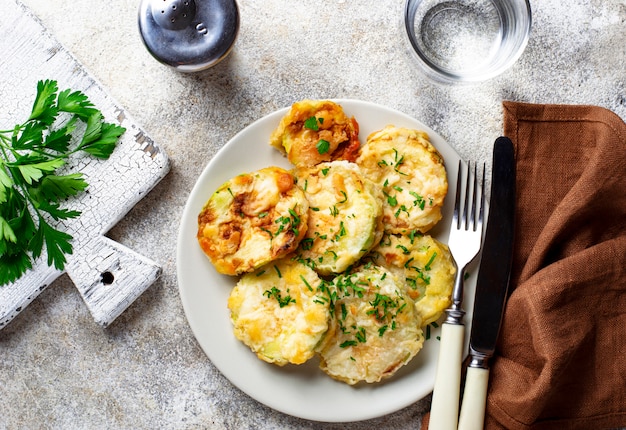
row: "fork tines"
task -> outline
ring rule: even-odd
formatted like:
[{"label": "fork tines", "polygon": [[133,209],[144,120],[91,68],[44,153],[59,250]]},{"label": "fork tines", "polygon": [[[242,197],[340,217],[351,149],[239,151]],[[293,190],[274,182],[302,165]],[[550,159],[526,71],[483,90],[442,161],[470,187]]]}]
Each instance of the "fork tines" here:
[{"label": "fork tines", "polygon": [[[462,186],[457,186],[456,191],[453,218],[457,225],[457,229],[471,229],[475,231],[482,225],[484,216],[484,195],[485,173],[485,163],[483,163],[482,170],[482,177],[481,186],[478,180],[477,163],[473,163],[473,175],[472,172],[472,161],[467,161],[467,174],[465,182],[464,202],[462,209],[461,217],[459,217],[459,213],[461,205],[462,191]],[[459,160],[457,183],[459,185],[463,183],[462,172],[462,161]]]}]

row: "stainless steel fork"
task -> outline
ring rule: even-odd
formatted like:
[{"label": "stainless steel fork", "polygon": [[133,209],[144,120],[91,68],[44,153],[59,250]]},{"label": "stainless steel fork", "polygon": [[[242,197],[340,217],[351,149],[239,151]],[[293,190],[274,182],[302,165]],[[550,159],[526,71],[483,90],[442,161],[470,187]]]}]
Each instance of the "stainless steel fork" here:
[{"label": "stainless steel fork", "polygon": [[[442,326],[440,348],[431,408],[429,430],[456,430],[458,423],[459,400],[462,358],[464,342],[465,327],[462,320],[465,313],[462,307],[465,271],[470,262],[477,256],[482,244],[484,209],[484,195],[483,188],[478,182],[476,163],[472,166],[468,161],[465,181],[462,174],[463,162],[459,161],[453,219],[451,224],[448,245],[456,265],[456,273],[452,296],[452,304],[446,311],[447,317]],[[483,163],[482,176],[482,184],[485,179],[485,168]]]}]

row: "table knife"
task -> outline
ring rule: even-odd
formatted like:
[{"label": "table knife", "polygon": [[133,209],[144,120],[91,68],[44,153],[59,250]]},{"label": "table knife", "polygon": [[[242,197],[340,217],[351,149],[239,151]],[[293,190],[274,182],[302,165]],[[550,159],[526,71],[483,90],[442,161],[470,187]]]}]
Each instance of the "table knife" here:
[{"label": "table knife", "polygon": [[470,338],[470,352],[471,360],[467,370],[465,387],[459,421],[459,430],[483,429],[489,373],[489,361],[494,353],[507,297],[513,251],[515,207],[515,156],[512,142],[507,137],[500,137],[495,142],[493,152],[492,180],[489,212],[482,253],[477,280]]}]

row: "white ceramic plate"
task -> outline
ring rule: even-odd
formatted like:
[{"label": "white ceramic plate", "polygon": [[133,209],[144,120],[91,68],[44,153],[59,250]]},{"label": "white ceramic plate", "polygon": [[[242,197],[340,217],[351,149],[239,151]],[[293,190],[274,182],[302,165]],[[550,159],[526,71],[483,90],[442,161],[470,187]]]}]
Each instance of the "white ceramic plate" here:
[{"label": "white ceramic plate", "polygon": [[[390,379],[378,384],[350,386],[332,379],[319,370],[317,357],[300,366],[290,365],[280,367],[263,362],[233,335],[226,301],[237,279],[218,274],[202,252],[196,241],[197,216],[204,204],[221,184],[236,175],[269,166],[291,167],[286,158],[268,144],[270,134],[289,109],[285,108],[258,120],[241,131],[221,149],[209,163],[195,184],[184,209],[179,232],[177,254],[177,272],[180,293],[187,319],[198,342],[211,361],[233,384],[256,400],[274,409],[293,416],[322,422],[341,422],[356,421],[378,417],[401,409],[425,397],[432,391],[439,348],[439,329],[432,329],[430,338],[420,353]],[[459,156],[440,136],[427,126],[400,112],[371,103],[352,100],[336,100],[347,114],[355,117],[360,127],[360,139],[363,144],[369,134],[389,124],[424,130],[429,134],[431,141],[444,157],[449,179],[449,191],[443,211],[445,217],[430,234],[447,243],[453,204]],[[471,321],[475,276],[471,274],[466,283],[466,322]],[[470,324],[466,324],[466,351]]]}]

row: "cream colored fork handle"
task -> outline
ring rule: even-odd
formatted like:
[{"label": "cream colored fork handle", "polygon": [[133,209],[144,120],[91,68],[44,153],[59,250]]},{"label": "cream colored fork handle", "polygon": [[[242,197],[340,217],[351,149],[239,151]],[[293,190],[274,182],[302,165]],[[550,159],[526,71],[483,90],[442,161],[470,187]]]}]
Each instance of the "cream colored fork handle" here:
[{"label": "cream colored fork handle", "polygon": [[486,399],[489,375],[489,369],[472,367],[468,367],[459,424],[458,430],[482,430],[484,426],[484,419],[486,403]]},{"label": "cream colored fork handle", "polygon": [[429,425],[429,430],[456,430],[458,421],[459,401],[462,358],[465,326],[461,324],[442,323],[440,349],[434,386]]}]

